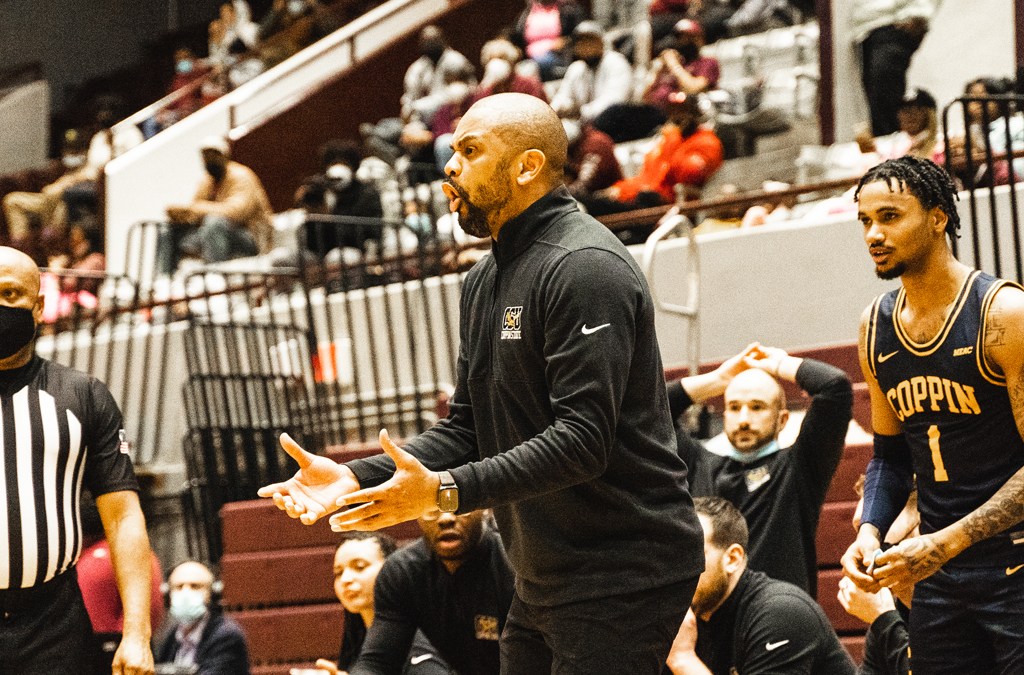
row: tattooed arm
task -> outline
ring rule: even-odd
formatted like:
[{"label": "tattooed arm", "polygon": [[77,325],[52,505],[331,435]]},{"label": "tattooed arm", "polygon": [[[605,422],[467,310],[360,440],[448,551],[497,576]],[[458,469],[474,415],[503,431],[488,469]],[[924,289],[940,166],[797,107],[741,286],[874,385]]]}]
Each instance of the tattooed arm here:
[{"label": "tattooed arm", "polygon": [[[996,493],[977,509],[945,528],[934,533],[908,539],[878,557],[875,578],[887,587],[902,583],[914,583],[930,575],[969,546],[1000,533],[1024,520],[1024,467],[1015,473]],[[984,340],[984,354],[989,364],[1005,374],[1008,394],[1019,434],[1024,438],[1024,292],[1015,287],[1005,287],[997,292],[989,311]]]}]

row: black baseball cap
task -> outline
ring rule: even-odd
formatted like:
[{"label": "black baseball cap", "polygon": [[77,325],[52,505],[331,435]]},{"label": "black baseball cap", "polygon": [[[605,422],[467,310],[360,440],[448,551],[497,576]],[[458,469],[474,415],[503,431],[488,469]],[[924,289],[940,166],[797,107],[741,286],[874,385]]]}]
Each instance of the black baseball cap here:
[{"label": "black baseball cap", "polygon": [[937,104],[933,96],[925,90],[920,88],[911,88],[904,96],[899,105],[900,108],[909,107],[913,107],[933,109],[937,109]]}]

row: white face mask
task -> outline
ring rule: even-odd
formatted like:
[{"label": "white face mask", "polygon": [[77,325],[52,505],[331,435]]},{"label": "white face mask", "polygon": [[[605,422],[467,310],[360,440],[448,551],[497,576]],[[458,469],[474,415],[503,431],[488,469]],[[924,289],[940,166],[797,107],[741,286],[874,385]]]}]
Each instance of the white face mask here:
[{"label": "white face mask", "polygon": [[306,6],[305,0],[290,0],[287,4],[287,8],[289,13],[294,16],[301,14],[304,10]]},{"label": "white face mask", "polygon": [[170,614],[178,621],[185,624],[191,624],[203,616],[207,610],[206,601],[206,594],[200,590],[183,588],[170,593]]},{"label": "white face mask", "polygon": [[342,189],[350,185],[353,179],[353,172],[351,168],[344,164],[334,164],[327,168],[326,172],[326,176],[333,181],[336,187]]}]

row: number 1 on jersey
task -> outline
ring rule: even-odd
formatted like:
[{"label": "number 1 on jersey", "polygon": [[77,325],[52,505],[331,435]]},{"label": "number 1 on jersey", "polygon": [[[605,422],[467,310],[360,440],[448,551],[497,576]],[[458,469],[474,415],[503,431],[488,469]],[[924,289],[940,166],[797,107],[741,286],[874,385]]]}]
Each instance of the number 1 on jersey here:
[{"label": "number 1 on jersey", "polygon": [[937,425],[931,425],[928,429],[929,447],[931,452],[934,469],[934,480],[937,482],[944,482],[948,481],[948,475],[945,469],[941,454],[939,443],[940,433]]}]

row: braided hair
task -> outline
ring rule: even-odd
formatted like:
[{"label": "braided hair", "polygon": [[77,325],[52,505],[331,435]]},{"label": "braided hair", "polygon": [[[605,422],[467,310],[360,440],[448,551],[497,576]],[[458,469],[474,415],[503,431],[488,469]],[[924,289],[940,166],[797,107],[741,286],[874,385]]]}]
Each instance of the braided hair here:
[{"label": "braided hair", "polygon": [[862,176],[854,193],[854,200],[858,201],[862,187],[873,182],[885,182],[891,186],[894,180],[898,183],[900,190],[905,190],[918,199],[924,209],[929,210],[937,206],[947,215],[946,233],[952,237],[959,237],[960,219],[956,206],[958,198],[956,187],[948,173],[932,161],[908,155],[883,162],[871,168]]}]

